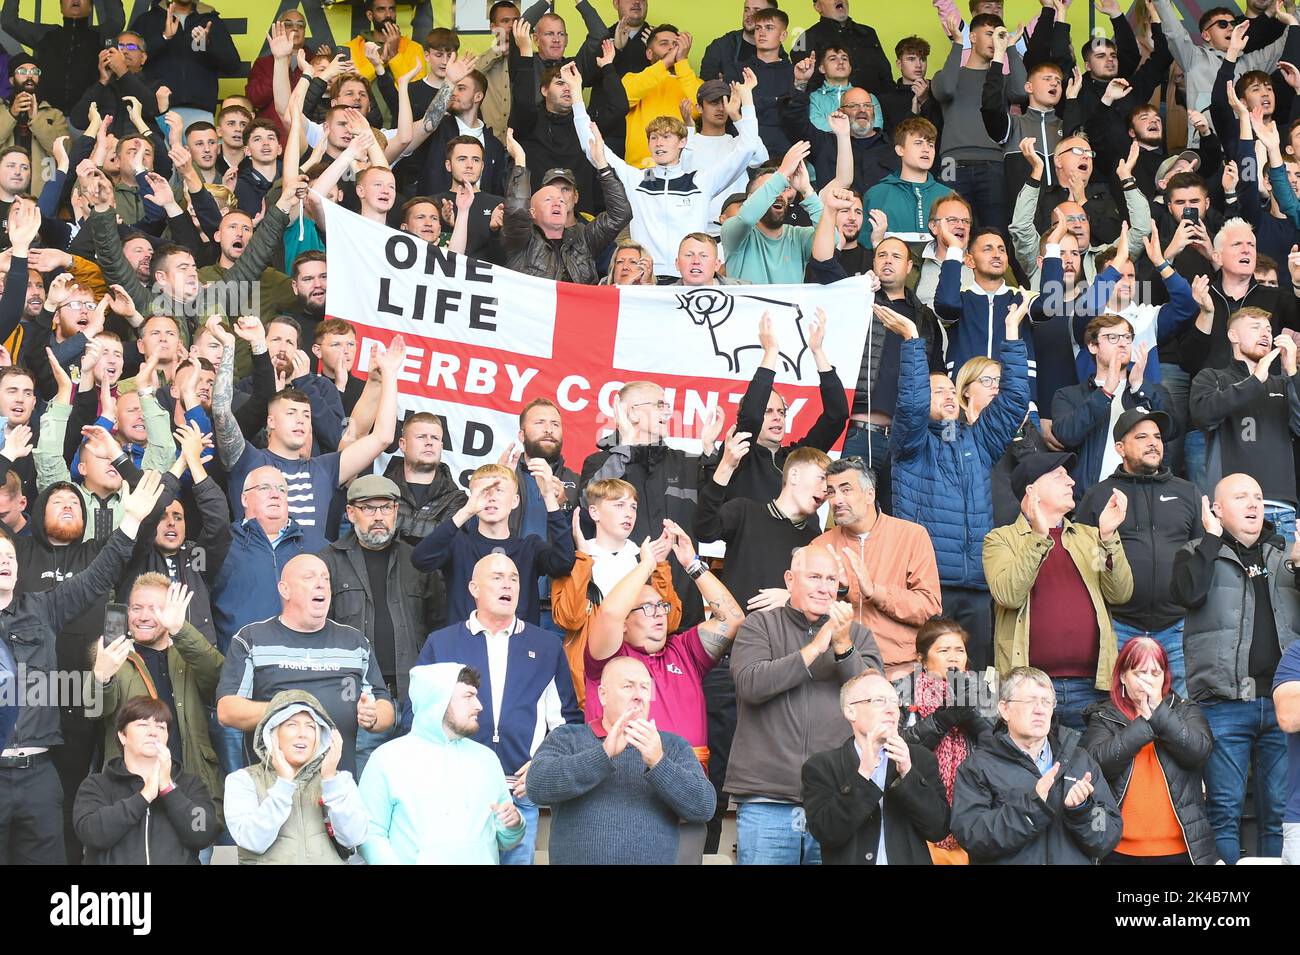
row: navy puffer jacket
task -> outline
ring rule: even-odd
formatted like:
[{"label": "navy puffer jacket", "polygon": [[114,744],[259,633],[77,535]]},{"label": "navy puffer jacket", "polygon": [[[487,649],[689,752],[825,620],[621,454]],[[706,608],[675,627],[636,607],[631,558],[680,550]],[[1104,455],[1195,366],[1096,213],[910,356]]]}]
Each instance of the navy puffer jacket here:
[{"label": "navy puffer jacket", "polygon": [[986,588],[982,562],[983,536],[994,527],[990,473],[1016,434],[1028,410],[1030,398],[1026,346],[1022,340],[1003,341],[1000,346],[1002,379],[1001,390],[972,426],[963,421],[937,422],[929,420],[930,387],[924,340],[917,338],[902,343],[899,396],[891,435],[893,462],[894,516],[921,524],[931,536],[943,585]]}]

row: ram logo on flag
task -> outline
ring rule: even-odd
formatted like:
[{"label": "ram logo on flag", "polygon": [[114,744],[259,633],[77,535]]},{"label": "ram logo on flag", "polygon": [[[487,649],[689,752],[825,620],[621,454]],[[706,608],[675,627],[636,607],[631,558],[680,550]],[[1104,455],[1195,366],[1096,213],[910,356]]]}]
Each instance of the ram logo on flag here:
[{"label": "ram logo on flag", "polygon": [[780,346],[776,384],[788,405],[787,422],[794,435],[806,433],[821,410],[821,378],[808,343],[818,307],[829,317],[823,347],[849,397],[856,382],[871,314],[871,279],[862,276],[826,286],[603,287],[581,286],[528,276],[444,250],[325,202],[329,268],[337,278],[329,286],[325,314],[351,322],[359,330],[358,372],[367,370],[371,348],[401,332],[408,348],[399,383],[401,413],[432,411],[444,421],[444,459],[462,484],[477,466],[495,461],[518,437],[518,412],[528,401],[542,396],[554,401],[564,415],[564,457],[576,469],[600,436],[614,429],[613,398],[626,382],[649,379],[661,385],[673,410],[671,445],[698,448],[697,433],[713,408],[721,406],[730,422],[763,356],[757,332],[762,314],[769,313]]}]

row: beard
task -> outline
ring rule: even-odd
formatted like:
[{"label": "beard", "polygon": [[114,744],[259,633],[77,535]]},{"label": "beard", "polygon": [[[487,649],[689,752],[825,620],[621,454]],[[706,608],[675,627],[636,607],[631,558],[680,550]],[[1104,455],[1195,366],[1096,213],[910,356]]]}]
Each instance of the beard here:
[{"label": "beard", "polygon": [[395,534],[395,527],[386,527],[381,524],[374,524],[368,532],[362,532],[359,528],[353,527],[359,541],[368,547],[374,549],[380,549],[388,545],[392,540]]},{"label": "beard", "polygon": [[438,470],[440,463],[436,461],[432,462],[419,461],[409,457],[405,458],[405,468],[414,474],[429,474],[434,473]]},{"label": "beard", "polygon": [[472,718],[463,722],[458,722],[449,717],[444,717],[443,728],[448,737],[453,739],[470,737],[478,732],[479,726],[477,718]]},{"label": "beard", "polygon": [[70,524],[61,521],[56,517],[47,517],[44,524],[47,537],[53,542],[63,544],[69,544],[79,541],[83,536],[85,528],[84,518],[79,518]]},{"label": "beard", "polygon": [[873,122],[865,120],[852,120],[850,123],[850,131],[853,138],[864,138],[870,135],[874,127]]},{"label": "beard", "polygon": [[774,209],[770,208],[764,213],[760,223],[770,229],[778,228],[784,224],[785,214],[784,208],[779,214]]},{"label": "beard", "polygon": [[550,454],[544,449],[543,442],[524,440],[524,458],[530,458],[539,457],[545,459],[549,462],[553,462],[559,455],[562,448],[562,441],[546,442],[548,444],[553,444],[553,450]]},{"label": "beard", "polygon": [[1150,476],[1159,472],[1160,468],[1160,464],[1152,465],[1147,464],[1144,460],[1140,458],[1134,461],[1125,461],[1125,468],[1131,473],[1135,475]]}]

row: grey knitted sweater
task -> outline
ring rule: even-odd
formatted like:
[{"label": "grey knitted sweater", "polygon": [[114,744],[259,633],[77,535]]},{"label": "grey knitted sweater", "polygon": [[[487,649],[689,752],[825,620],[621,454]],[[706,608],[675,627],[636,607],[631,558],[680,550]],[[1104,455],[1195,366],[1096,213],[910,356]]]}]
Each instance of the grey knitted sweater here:
[{"label": "grey knitted sweater", "polygon": [[660,730],[664,755],[653,770],[648,770],[639,751],[629,744],[613,761],[605,753],[602,742],[587,724],[566,724],[550,732],[534,756],[526,778],[528,798],[540,805],[550,806],[552,817],[549,844],[549,864],[674,864],[677,858],[679,821],[706,822],[712,817],[716,803],[715,793],[690,745],[681,736]]}]

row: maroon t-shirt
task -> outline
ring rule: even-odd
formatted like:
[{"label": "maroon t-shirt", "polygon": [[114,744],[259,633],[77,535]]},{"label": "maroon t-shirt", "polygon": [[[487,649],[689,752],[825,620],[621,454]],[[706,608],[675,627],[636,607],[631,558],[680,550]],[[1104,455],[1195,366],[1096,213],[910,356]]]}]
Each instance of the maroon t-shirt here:
[{"label": "maroon t-shirt", "polygon": [[1062,544],[1062,527],[1050,530],[1053,546],[1040,568],[1030,594],[1029,663],[1054,678],[1078,677],[1095,678],[1099,649],[1099,630],[1094,607],[1086,585],[1071,557]]}]

